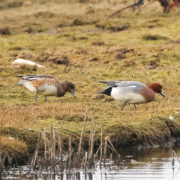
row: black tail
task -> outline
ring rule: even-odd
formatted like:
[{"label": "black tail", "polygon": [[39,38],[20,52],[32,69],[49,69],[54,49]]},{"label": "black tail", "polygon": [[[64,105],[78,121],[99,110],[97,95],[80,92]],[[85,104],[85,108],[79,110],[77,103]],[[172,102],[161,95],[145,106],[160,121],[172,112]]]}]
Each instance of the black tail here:
[{"label": "black tail", "polygon": [[112,87],[109,87],[99,92],[101,94],[105,94],[109,96],[111,96]]}]

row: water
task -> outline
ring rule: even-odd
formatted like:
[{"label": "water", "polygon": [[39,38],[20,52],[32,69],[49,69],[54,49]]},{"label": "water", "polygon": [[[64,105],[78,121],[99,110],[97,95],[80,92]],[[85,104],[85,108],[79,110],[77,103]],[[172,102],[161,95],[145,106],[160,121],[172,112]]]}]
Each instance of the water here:
[{"label": "water", "polygon": [[[20,180],[33,179],[43,180],[45,179],[50,180],[48,179],[67,180],[117,180],[121,179],[128,180],[152,180],[156,179],[165,180],[180,180],[180,146],[172,149],[168,148],[149,150],[144,151],[144,150],[139,151],[132,149],[120,152],[121,154],[121,159],[111,157],[106,161],[105,165],[97,161],[94,168],[86,170],[78,169],[72,169],[67,171],[59,172],[55,175],[51,173],[38,171],[29,173],[28,166],[21,167],[21,174],[19,176],[20,170],[12,169],[6,175],[3,179],[16,179]],[[172,151],[173,149],[178,157],[173,158]],[[173,159],[175,160],[173,164]]]}]

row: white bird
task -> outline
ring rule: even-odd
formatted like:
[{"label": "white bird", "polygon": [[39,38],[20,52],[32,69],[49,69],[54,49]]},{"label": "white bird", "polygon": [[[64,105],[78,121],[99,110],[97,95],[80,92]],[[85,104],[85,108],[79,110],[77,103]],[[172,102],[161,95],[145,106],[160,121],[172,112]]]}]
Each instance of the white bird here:
[{"label": "white bird", "polygon": [[45,67],[32,61],[19,58],[15,60],[12,62],[12,65],[16,66],[17,68],[25,66],[26,67],[37,68],[35,67],[39,68],[43,68]]}]

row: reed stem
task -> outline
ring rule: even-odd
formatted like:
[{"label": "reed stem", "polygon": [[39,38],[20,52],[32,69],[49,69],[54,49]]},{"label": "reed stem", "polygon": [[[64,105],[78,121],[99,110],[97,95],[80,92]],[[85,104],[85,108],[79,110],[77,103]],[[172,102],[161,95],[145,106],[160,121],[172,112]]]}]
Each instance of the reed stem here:
[{"label": "reed stem", "polygon": [[78,148],[78,153],[77,154],[79,158],[80,156],[80,155],[82,148],[82,143],[85,126],[85,123],[87,119],[87,115],[88,111],[86,108],[85,115],[83,125],[80,138]]}]

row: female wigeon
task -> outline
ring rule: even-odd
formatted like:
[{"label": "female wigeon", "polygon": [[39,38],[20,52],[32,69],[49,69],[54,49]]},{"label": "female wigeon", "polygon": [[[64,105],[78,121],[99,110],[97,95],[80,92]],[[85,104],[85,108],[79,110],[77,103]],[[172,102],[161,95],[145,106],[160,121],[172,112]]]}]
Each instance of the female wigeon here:
[{"label": "female wigeon", "polygon": [[119,100],[123,102],[122,105],[121,109],[123,110],[125,106],[127,103],[134,104],[135,109],[136,108],[136,104],[147,103],[153,101],[155,97],[155,93],[159,93],[163,96],[165,97],[165,95],[162,91],[162,86],[158,83],[153,83],[148,86],[145,84],[140,82],[132,81],[100,81],[101,83],[105,83],[108,87],[100,92],[100,94],[105,94],[109,96],[112,96],[114,99]]},{"label": "female wigeon", "polygon": [[71,82],[65,81],[61,83],[60,81],[52,76],[46,75],[33,75],[29,74],[31,75],[21,76],[16,76],[22,79],[19,83],[18,83],[15,85],[23,86],[30,90],[30,91],[35,92],[35,99],[37,102],[39,92],[41,92],[44,94],[45,100],[46,102],[47,100],[47,96],[54,96],[59,97],[63,96],[68,92],[72,93],[73,96],[76,97],[75,92],[75,85]]}]

